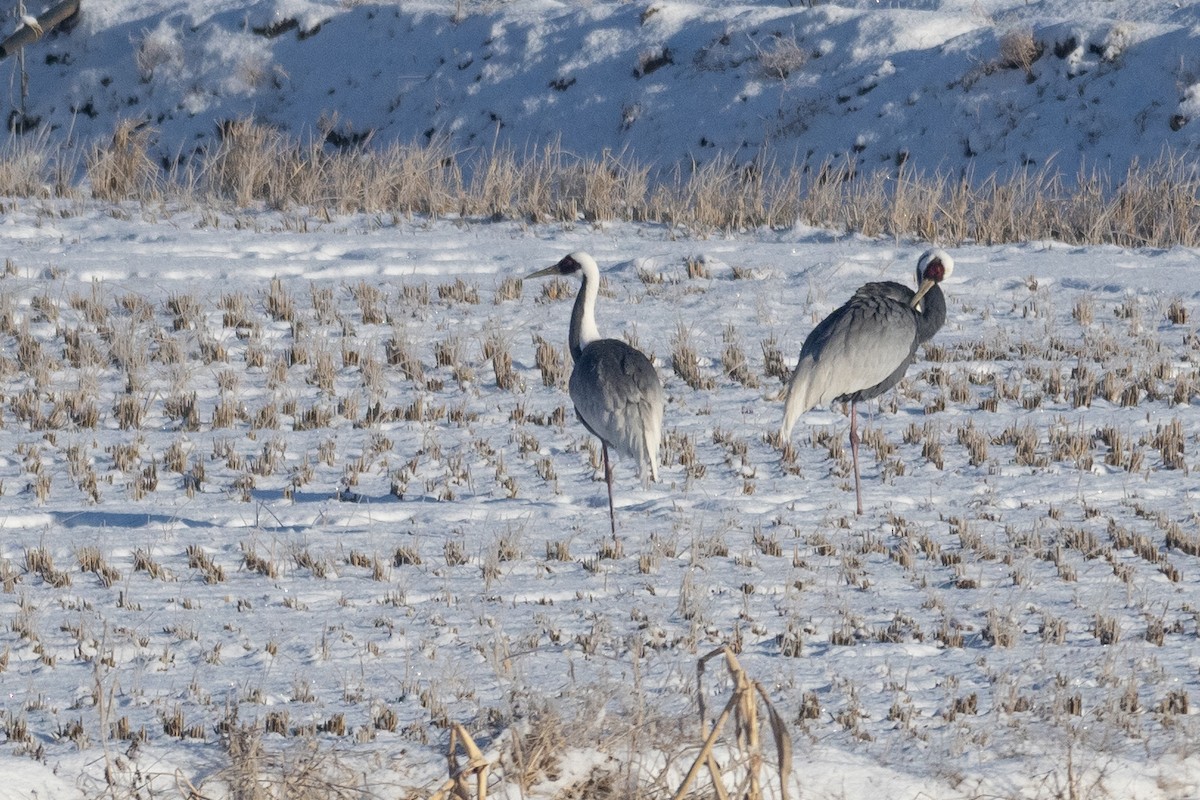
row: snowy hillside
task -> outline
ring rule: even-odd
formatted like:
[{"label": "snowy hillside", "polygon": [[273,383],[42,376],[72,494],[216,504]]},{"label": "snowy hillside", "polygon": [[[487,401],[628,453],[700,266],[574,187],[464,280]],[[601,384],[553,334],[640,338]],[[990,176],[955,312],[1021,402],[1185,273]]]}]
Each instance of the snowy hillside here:
[{"label": "snowy hillside", "polygon": [[723,153],[747,160],[764,153],[784,164],[852,155],[867,169],[888,168],[906,160],[921,170],[983,175],[1051,162],[1071,178],[1082,167],[1123,173],[1132,158],[1151,162],[1166,149],[1196,155],[1200,146],[1200,3],[944,0],[812,4],[695,2],[345,2],[341,0],[263,0],[259,2],[85,2],[76,27],[30,48],[28,118],[83,141],[109,135],[117,118],[143,119],[159,131],[159,152],[169,158],[207,144],[222,120],[250,116],[296,133],[329,132],[332,141],[420,142],[444,136],[461,150],[507,145],[521,153],[559,139],[568,151],[591,155],[610,149],[662,167]]}]

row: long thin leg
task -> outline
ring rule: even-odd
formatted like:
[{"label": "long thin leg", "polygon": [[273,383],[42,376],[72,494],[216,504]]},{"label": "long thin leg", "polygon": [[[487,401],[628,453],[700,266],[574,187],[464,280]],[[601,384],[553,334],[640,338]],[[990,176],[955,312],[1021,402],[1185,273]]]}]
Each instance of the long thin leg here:
[{"label": "long thin leg", "polygon": [[611,528],[614,539],[616,539],[614,506],[613,495],[613,475],[608,453],[607,445],[602,440],[602,450],[605,474],[605,479],[607,484],[610,515],[610,520]]},{"label": "long thin leg", "polygon": [[859,445],[859,438],[857,430],[857,425],[856,402],[851,402],[851,413],[850,436],[854,472],[857,509],[856,511],[857,515],[863,515],[863,510],[858,453]]}]

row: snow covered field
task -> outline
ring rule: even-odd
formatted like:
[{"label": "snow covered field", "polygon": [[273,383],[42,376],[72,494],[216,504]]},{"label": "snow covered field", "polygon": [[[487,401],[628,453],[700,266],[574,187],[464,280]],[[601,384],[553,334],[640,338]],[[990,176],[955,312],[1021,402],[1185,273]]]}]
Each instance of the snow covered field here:
[{"label": "snow covered field", "polygon": [[[804,230],[683,242],[649,226],[550,228],[444,222],[381,227],[357,218],[303,234],[274,229],[270,214],[211,230],[185,214],[151,222],[92,212],[57,220],[24,203],[6,216],[10,266],[0,286],[5,324],[3,462],[4,767],[16,796],[99,795],[105,770],[171,795],[182,777],[214,796],[228,725],[259,726],[269,753],[309,739],[381,796],[436,787],[444,775],[445,722],[459,721],[493,744],[551,714],[582,732],[558,751],[560,787],[625,757],[658,776],[657,748],[673,757],[676,783],[693,730],[697,657],[727,641],[787,718],[797,748],[793,790],[804,796],[1056,796],[1073,786],[1085,796],[1187,797],[1197,790],[1194,701],[1197,685],[1196,353],[1194,251],[1138,252],[1047,245],[956,249],[947,327],[863,433],[866,515],[855,519],[842,412],[814,410],[803,419],[791,461],[764,440],[781,419],[780,380],[765,373],[776,347],[790,364],[810,326],[869,278],[907,280],[921,248]],[[617,463],[620,554],[612,552],[596,447],[574,419],[562,384],[544,386],[534,337],[550,342],[563,364],[571,292],[549,301],[539,280],[518,291],[509,281],[584,246],[603,264],[609,287],[598,308],[601,331],[631,337],[654,356],[669,393],[662,483],[643,492],[626,464]],[[671,368],[681,337],[693,348],[705,389],[688,387]],[[500,389],[487,344],[511,354],[512,382]]]},{"label": "snow covered field", "polygon": [[[910,281],[924,242],[880,240],[798,226],[698,238],[656,225],[499,222],[97,204],[79,199],[3,199],[0,297],[0,797],[429,797],[445,780],[449,723],[462,723],[493,759],[493,797],[670,797],[699,750],[698,700],[719,711],[732,685],[711,665],[697,688],[696,660],[727,643],[782,716],[794,747],[791,798],[1187,798],[1199,796],[1200,589],[1198,252],[1031,243],[954,247],[948,322],[896,390],[864,408],[864,515],[856,518],[844,410],[819,408],[802,417],[789,450],[770,440],[782,417],[781,381],[811,327],[870,279]],[[298,132],[337,116],[340,135],[373,130],[376,142],[418,139],[431,124],[469,147],[540,144],[558,132],[569,149],[674,159],[715,151],[815,156],[858,149],[863,162],[982,173],[1030,164],[1123,168],[1168,148],[1195,159],[1200,4],[940,2],[822,5],[464,3],[458,23],[449,4],[144,1],[86,5],[80,25],[31,49],[31,105],[55,142],[109,135],[118,117],[145,115],[168,156],[208,143],[219,121],[249,114]],[[565,388],[572,284],[518,279],[578,248],[592,253],[606,277],[597,322],[652,355],[667,390],[661,483],[646,489],[617,461],[618,544],[611,540],[597,444],[575,419]],[[1002,61],[1018,45],[1025,30],[1046,47],[1030,66]],[[727,736],[721,763],[740,761]]]}]

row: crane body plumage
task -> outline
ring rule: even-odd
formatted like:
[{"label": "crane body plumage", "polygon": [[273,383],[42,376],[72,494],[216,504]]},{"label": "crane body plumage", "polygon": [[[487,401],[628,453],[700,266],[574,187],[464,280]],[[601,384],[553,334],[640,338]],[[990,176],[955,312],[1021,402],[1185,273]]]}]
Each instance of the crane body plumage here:
[{"label": "crane body plumage", "polygon": [[787,389],[781,435],[786,442],[799,416],[812,408],[840,401],[851,402],[851,436],[858,514],[862,513],[857,447],[856,403],[877,397],[897,385],[915,359],[919,346],[931,339],[946,321],[946,300],[939,285],[953,270],[953,261],[947,253],[936,248],[923,254],[917,265],[918,291],[893,281],[872,282],[860,287],[848,301],[819,323],[807,337]]},{"label": "crane body plumage", "polygon": [[610,523],[615,537],[615,519],[612,496],[612,471],[608,455],[609,447],[633,460],[644,482],[658,480],[657,464],[665,397],[661,381],[652,363],[644,354],[621,340],[601,337],[596,326],[594,312],[599,285],[599,270],[593,258],[585,252],[576,252],[565,257],[555,265],[531,274],[530,278],[551,275],[578,275],[582,282],[573,307],[568,337],[569,348],[574,362],[568,389],[578,417],[588,431],[601,440],[610,510]]},{"label": "crane body plumage", "polygon": [[[663,390],[652,365],[646,356],[622,341],[611,339],[599,339],[584,349],[576,360],[569,382],[569,392],[580,420],[591,433],[618,452],[633,459],[642,478],[657,481],[657,452],[660,439],[663,405]],[[595,391],[598,386],[606,387],[605,391]]]}]

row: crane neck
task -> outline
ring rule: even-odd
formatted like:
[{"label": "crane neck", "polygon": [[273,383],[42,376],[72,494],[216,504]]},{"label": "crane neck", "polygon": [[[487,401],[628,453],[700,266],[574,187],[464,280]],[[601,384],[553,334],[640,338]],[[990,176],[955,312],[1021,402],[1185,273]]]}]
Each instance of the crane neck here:
[{"label": "crane neck", "polygon": [[572,312],[569,335],[569,348],[574,361],[578,362],[585,347],[601,338],[596,325],[594,312],[598,293],[599,273],[594,266],[586,265],[583,271],[581,287],[577,295]]},{"label": "crane neck", "polygon": [[920,301],[921,310],[916,314],[917,328],[917,343],[922,343],[930,340],[934,335],[945,323],[947,312],[945,297],[939,285],[935,285]]}]

